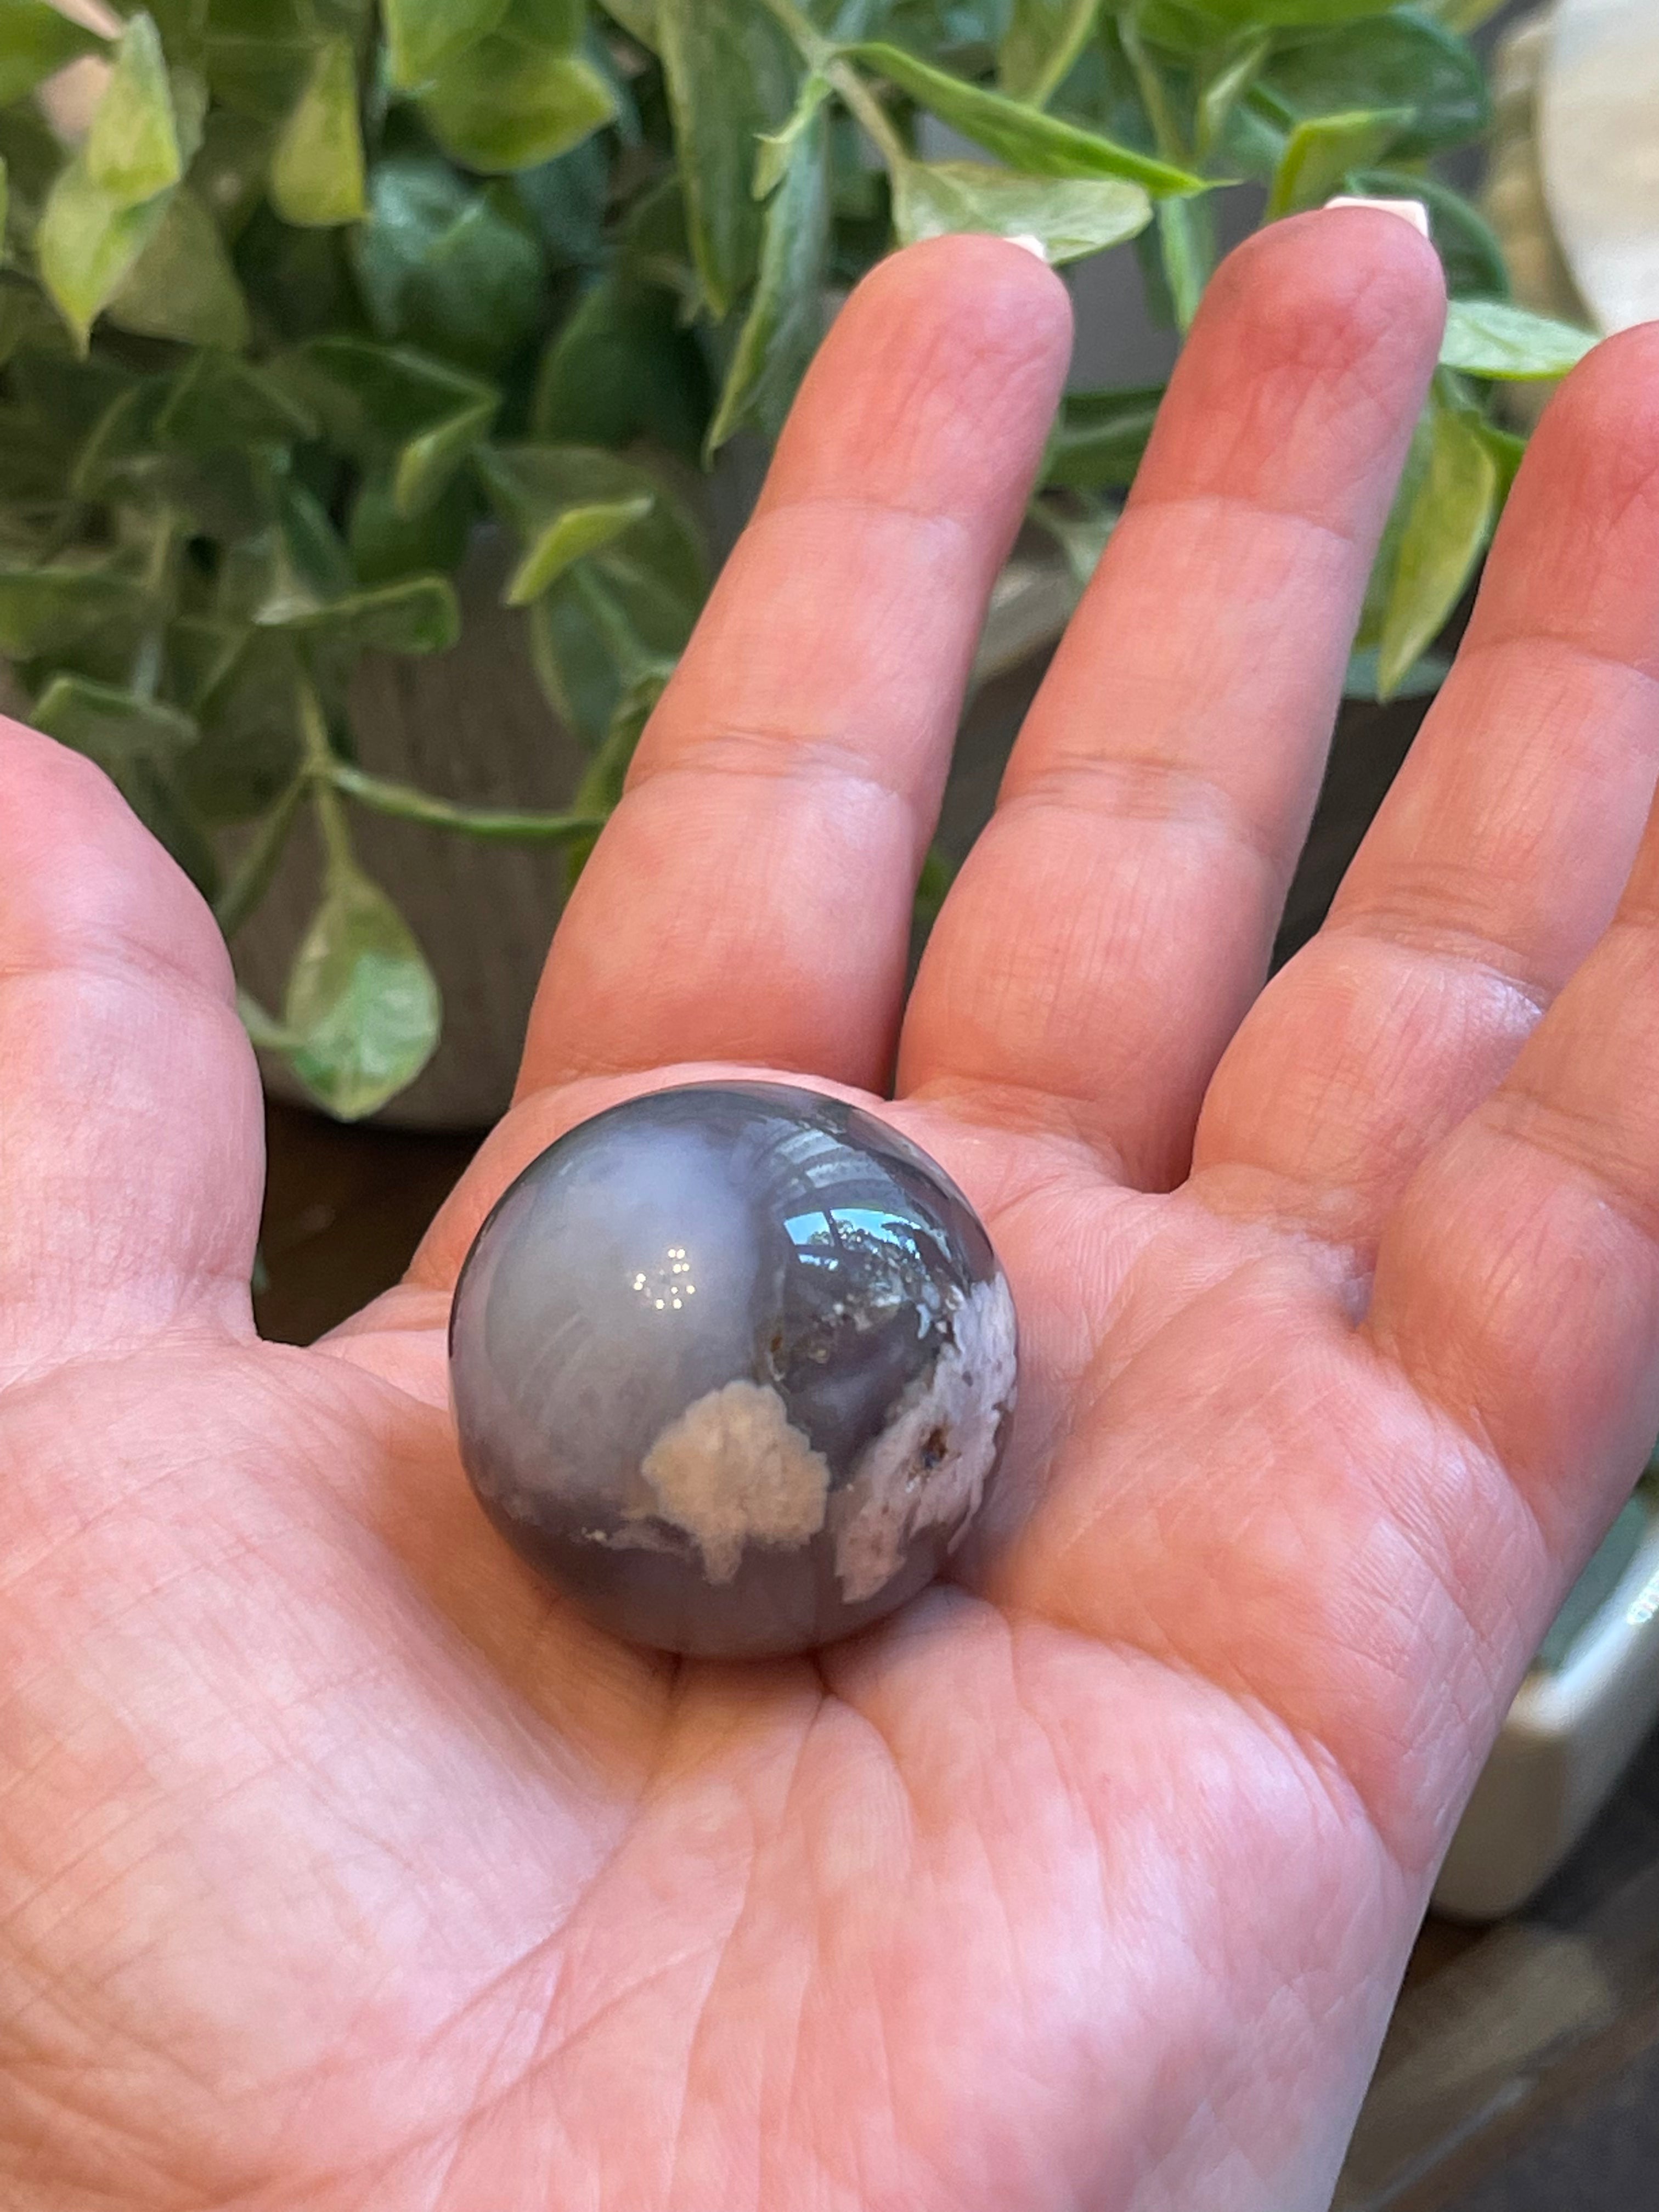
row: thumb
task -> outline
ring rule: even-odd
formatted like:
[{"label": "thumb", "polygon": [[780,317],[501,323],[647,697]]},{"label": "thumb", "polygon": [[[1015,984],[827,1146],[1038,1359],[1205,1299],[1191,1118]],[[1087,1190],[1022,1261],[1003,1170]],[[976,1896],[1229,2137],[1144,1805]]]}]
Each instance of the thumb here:
[{"label": "thumb", "polygon": [[264,1170],[258,1071],[236,1014],[229,959],[212,916],[197,892],[93,763],[15,723],[0,720],[0,1385],[76,1355],[129,1347],[181,1321],[252,1334],[248,1285]]}]

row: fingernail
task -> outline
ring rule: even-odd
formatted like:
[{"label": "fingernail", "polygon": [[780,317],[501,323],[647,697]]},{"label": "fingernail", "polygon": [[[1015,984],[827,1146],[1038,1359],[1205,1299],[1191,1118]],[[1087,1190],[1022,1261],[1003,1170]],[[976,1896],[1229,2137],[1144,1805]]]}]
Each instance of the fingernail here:
[{"label": "fingernail", "polygon": [[1417,199],[1338,195],[1323,204],[1328,208],[1351,207],[1369,208],[1395,215],[1407,222],[1426,240],[1430,235],[1430,224],[1426,206]]},{"label": "fingernail", "polygon": [[1026,251],[1047,265],[1048,259],[1047,250],[1041,238],[1032,234],[1006,234],[1008,242]]}]

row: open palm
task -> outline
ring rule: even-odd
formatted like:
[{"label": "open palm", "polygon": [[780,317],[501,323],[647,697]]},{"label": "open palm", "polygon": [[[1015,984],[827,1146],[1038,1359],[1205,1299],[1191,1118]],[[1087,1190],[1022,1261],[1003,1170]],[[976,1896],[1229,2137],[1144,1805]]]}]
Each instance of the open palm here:
[{"label": "open palm", "polygon": [[[313,1352],[259,1344],[246,1293],[259,1188],[258,1092],[210,918],[94,769],[21,729],[0,732],[0,2187],[19,2211],[374,2212],[1315,2212],[1325,2204],[1437,1861],[1532,1648],[1635,1476],[1659,1411],[1659,852],[1638,853],[1659,751],[1659,340],[1640,333],[1601,348],[1555,402],[1513,496],[1468,644],[1322,935],[1262,993],[1267,945],[1314,796],[1370,551],[1435,355],[1442,301],[1432,254],[1392,216],[1346,209],[1274,226],[1213,282],[1125,518],[1024,731],[994,817],[947,902],[900,1028],[907,919],[985,598],[1019,515],[1066,362],[1063,288],[1002,241],[940,240],[884,264],[844,309],[550,956],[516,1103],[434,1226],[406,1283]],[[499,1543],[465,1490],[445,1406],[447,1291],[473,1230],[507,1179],[566,1127],[640,1087],[757,1067],[864,1096],[940,1159],[988,1220],[1022,1315],[1022,1395],[1010,1467],[958,1579],[812,1662],[678,1663],[626,1650],[573,1617]]]}]

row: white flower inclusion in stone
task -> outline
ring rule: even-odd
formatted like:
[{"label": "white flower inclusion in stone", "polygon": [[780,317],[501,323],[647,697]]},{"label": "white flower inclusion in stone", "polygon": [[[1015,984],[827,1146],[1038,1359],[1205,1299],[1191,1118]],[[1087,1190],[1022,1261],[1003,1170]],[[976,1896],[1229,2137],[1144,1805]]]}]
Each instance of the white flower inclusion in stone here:
[{"label": "white flower inclusion in stone", "polygon": [[912,1537],[921,1528],[962,1519],[954,1546],[976,1512],[1000,1446],[1000,1417],[1013,1402],[1017,1365],[1015,1312],[1006,1282],[1000,1275],[976,1288],[951,1316],[952,1342],[941,1352],[930,1373],[909,1387],[890,1424],[863,1453],[850,1483],[836,1493],[830,1508],[836,1574],[846,1601],[854,1604],[874,1595],[899,1570]]},{"label": "white flower inclusion in stone", "polygon": [[661,1433],[642,1462],[641,1472],[653,1495],[659,1516],[683,1530],[699,1544],[708,1579],[717,1585],[734,1578],[746,1542],[792,1547],[808,1541],[823,1526],[831,1472],[827,1462],[789,1422],[783,1400],[772,1388],[739,1378],[702,1395]]},{"label": "white flower inclusion in stone", "polygon": [[702,1395],[661,1433],[641,1463],[658,1516],[687,1533],[699,1547],[708,1581],[719,1584],[734,1578],[746,1543],[791,1547],[810,1541],[830,1519],[836,1572],[845,1601],[855,1604],[874,1595],[897,1571],[917,1531],[960,1520],[958,1538],[977,1510],[999,1449],[1000,1417],[1012,1403],[1015,1389],[1016,1330],[1012,1296],[1000,1275],[957,1302],[951,1316],[951,1341],[901,1400],[889,1425],[862,1454],[850,1481],[831,1496],[831,1469],[793,1424],[777,1391],[741,1378]]}]

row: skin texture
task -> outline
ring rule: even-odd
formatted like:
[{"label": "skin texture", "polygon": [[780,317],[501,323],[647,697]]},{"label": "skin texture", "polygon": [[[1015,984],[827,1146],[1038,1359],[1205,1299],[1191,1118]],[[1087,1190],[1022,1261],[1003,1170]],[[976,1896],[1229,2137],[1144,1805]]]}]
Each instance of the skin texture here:
[{"label": "skin texture", "polygon": [[[434,1224],[405,1284],[311,1352],[258,1344],[246,1293],[261,1181],[258,1085],[207,912],[92,767],[15,726],[0,743],[0,2198],[26,2212],[1321,2212],[1440,1856],[1531,1650],[1626,1493],[1659,1419],[1659,839],[1643,836],[1659,758],[1659,331],[1601,345],[1559,392],[1521,473],[1461,657],[1321,936],[1262,991],[1273,921],[1311,808],[1368,559],[1434,356],[1443,305],[1433,255],[1397,218],[1352,208],[1279,223],[1234,254],[1211,288],[1127,512],[1019,741],[997,813],[948,900],[907,1010],[905,927],[984,598],[1022,510],[1069,343],[1062,286],[1006,242],[934,240],[878,269],[844,310],[550,953],[514,1105]],[[515,1170],[574,1121],[652,1084],[759,1071],[861,1097],[942,1161],[991,1226],[1022,1315],[1023,1389],[1006,1477],[955,1583],[814,1662],[679,1665],[623,1649],[574,1620],[495,1538],[465,1489],[444,1408],[447,1289],[485,1209]]]}]

